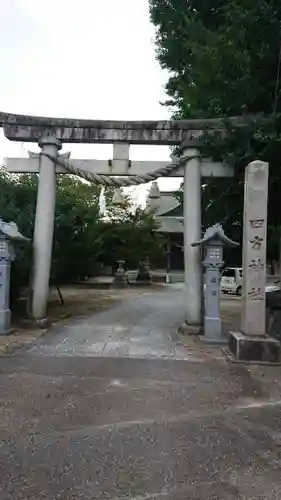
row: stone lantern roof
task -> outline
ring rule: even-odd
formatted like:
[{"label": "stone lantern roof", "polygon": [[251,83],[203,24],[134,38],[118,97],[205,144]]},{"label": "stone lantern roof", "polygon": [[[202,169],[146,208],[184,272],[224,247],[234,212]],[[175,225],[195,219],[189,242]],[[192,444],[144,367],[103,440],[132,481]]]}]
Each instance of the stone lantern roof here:
[{"label": "stone lantern roof", "polygon": [[211,242],[215,240],[218,240],[223,244],[227,246],[231,246],[236,247],[240,244],[232,240],[226,236],[221,224],[215,224],[207,229],[202,239],[196,242],[192,243],[192,246],[199,246],[206,245]]},{"label": "stone lantern roof", "polygon": [[18,226],[13,222],[8,223],[3,221],[4,220],[0,219],[0,235],[1,233],[6,237],[11,240],[22,241],[29,241],[29,238],[27,238],[20,233],[18,229]]}]

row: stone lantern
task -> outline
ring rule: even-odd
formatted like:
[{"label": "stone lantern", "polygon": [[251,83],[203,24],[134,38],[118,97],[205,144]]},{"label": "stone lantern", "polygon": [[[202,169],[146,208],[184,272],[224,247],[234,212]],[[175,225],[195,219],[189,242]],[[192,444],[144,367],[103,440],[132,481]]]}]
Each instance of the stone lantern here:
[{"label": "stone lantern", "polygon": [[207,229],[203,237],[200,241],[192,243],[192,246],[201,246],[203,250],[203,264],[205,271],[205,296],[204,319],[204,334],[203,341],[211,343],[225,343],[228,341],[222,337],[222,325],[220,311],[220,271],[224,263],[223,258],[223,250],[224,246],[239,246],[239,244],[233,241],[226,236],[222,227],[219,223]]},{"label": "stone lantern", "polygon": [[16,224],[14,223],[5,223],[0,218],[0,335],[6,335],[10,333],[11,329],[11,315],[9,299],[10,301],[10,271],[11,263],[15,258],[15,254],[14,243],[17,241],[30,241],[20,233]]},{"label": "stone lantern", "polygon": [[124,268],[125,262],[124,260],[119,260],[117,261],[118,267],[114,277],[112,284],[113,287],[118,288],[123,288],[128,286],[128,279]]}]

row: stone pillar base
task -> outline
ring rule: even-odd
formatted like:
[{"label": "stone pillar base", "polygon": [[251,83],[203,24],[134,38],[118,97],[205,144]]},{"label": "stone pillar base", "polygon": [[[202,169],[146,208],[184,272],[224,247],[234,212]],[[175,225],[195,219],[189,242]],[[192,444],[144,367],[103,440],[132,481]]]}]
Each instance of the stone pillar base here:
[{"label": "stone pillar base", "polygon": [[200,335],[199,337],[201,341],[207,344],[220,345],[226,345],[228,344],[228,340],[226,337],[220,336],[213,336]]},{"label": "stone pillar base", "polygon": [[127,279],[117,279],[115,277],[111,285],[112,288],[127,288],[129,287],[129,283],[128,283]]},{"label": "stone pillar base", "polygon": [[222,336],[222,325],[221,318],[217,317],[211,317],[205,316],[204,319],[204,334],[200,338],[203,342],[211,344],[227,344],[227,338]]},{"label": "stone pillar base", "polygon": [[178,332],[184,335],[198,335],[203,332],[203,327],[199,325],[193,325],[185,322],[179,327]]},{"label": "stone pillar base", "polygon": [[7,310],[0,310],[0,335],[8,335],[12,332],[11,325],[11,313],[10,309],[5,309]]},{"label": "stone pillar base", "polygon": [[21,326],[24,328],[37,329],[46,329],[51,327],[52,326],[52,322],[51,321],[48,317],[40,319],[37,319],[30,317],[26,318],[22,318],[20,321]]},{"label": "stone pillar base", "polygon": [[277,363],[280,362],[280,357],[281,351],[280,346],[280,342],[273,338],[268,336],[247,336],[240,332],[229,332],[229,336],[228,347],[235,360],[240,361],[249,361]]},{"label": "stone pillar base", "polygon": [[6,336],[10,335],[15,332],[15,329],[14,328],[10,328],[10,329],[0,331],[0,336]]},{"label": "stone pillar base", "polygon": [[138,273],[136,277],[136,282],[151,282],[152,279],[150,273]]},{"label": "stone pillar base", "polygon": [[152,284],[151,280],[135,280],[137,281],[133,284],[136,286],[150,286]]}]

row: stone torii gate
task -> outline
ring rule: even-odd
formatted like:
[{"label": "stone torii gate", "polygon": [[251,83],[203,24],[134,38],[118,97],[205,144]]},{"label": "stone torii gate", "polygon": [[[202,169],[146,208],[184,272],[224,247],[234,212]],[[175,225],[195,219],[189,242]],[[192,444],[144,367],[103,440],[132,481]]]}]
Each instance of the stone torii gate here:
[{"label": "stone torii gate", "polygon": [[[30,158],[8,158],[6,166],[9,172],[25,172],[39,173],[39,178],[34,235],[34,257],[32,314],[35,320],[46,319],[53,238],[55,207],[56,173],[74,173],[92,181],[110,185],[128,185],[144,183],[161,176],[184,177],[184,253],[185,257],[186,323],[195,326],[201,326],[202,290],[202,271],[200,249],[190,245],[201,238],[201,189],[202,177],[229,177],[234,174],[229,167],[200,157],[200,139],[206,129],[217,130],[221,128],[221,120],[135,121],[103,121],[37,117],[0,113],[0,125],[4,130],[5,137],[12,141],[31,142],[38,142],[42,152],[38,155],[32,154]],[[181,157],[176,163],[140,161],[130,161],[129,156],[130,144],[181,146]],[[113,160],[67,160],[68,155],[58,155],[63,143],[94,143],[113,144]],[[244,123],[243,118],[232,118],[236,124]]]}]

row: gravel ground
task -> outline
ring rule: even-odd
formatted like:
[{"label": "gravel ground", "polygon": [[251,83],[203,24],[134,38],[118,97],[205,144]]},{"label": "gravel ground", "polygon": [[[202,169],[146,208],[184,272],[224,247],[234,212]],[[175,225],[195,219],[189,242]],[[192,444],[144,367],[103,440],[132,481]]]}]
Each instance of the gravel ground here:
[{"label": "gravel ground", "polygon": [[[169,339],[178,349],[187,352],[186,359],[155,357],[156,358],[85,355],[79,353],[40,351],[40,342],[18,351],[12,356],[2,357],[0,361],[0,419],[1,425],[0,464],[1,500],[93,500],[276,500],[281,498],[281,433],[280,429],[281,389],[281,367],[259,366],[248,367],[229,363],[218,348],[213,349],[187,341],[186,346]],[[181,308],[180,304],[182,292],[175,288],[158,295],[148,294],[133,298],[91,318],[92,326],[85,330],[77,328],[71,339],[90,338],[108,325],[111,317],[113,327],[119,324],[133,327],[134,335],[147,340],[150,331],[147,326],[155,318],[152,337],[161,331],[163,338],[175,328]],[[43,346],[60,346],[62,335],[59,327],[43,337]],[[239,311],[239,303],[230,302],[226,310]],[[73,329],[73,321],[64,327]]]}]

